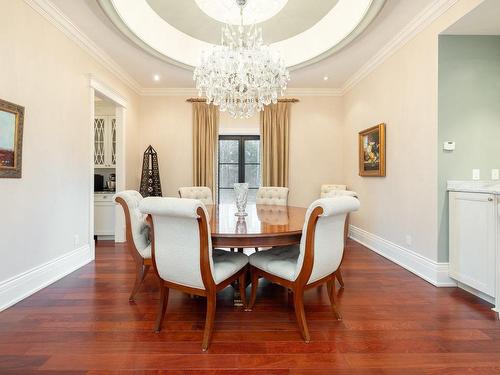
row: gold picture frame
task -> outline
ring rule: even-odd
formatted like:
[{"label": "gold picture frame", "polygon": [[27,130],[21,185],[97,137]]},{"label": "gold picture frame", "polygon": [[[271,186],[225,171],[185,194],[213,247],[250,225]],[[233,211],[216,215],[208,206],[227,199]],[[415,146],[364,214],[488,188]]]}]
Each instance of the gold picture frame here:
[{"label": "gold picture frame", "polygon": [[22,174],[22,143],[24,119],[24,107],[0,99],[0,178],[21,178]]},{"label": "gold picture frame", "polygon": [[386,127],[385,122],[359,132],[359,175],[367,177],[382,177],[386,176]]}]

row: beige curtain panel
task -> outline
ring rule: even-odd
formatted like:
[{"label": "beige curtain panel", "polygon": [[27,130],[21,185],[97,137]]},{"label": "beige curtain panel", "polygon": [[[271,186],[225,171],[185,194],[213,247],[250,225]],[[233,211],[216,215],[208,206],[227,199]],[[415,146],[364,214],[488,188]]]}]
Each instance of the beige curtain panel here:
[{"label": "beige curtain panel", "polygon": [[260,126],[261,136],[262,186],[269,186],[288,187],[289,165],[289,136],[290,116],[291,102],[278,102],[277,104],[273,104],[265,107],[264,111],[261,112]]},{"label": "beige curtain panel", "polygon": [[219,109],[213,105],[208,105],[204,102],[193,102],[193,182],[194,186],[205,186],[210,188],[213,195],[216,187],[215,184],[218,137],[219,123]]}]

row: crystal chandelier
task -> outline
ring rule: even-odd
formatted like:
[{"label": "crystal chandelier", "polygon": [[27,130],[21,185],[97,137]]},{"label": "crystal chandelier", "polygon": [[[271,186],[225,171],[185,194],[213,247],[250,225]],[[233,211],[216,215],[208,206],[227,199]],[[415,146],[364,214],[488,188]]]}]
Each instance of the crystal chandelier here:
[{"label": "crystal chandelier", "polygon": [[222,28],[221,44],[215,46],[209,51],[202,52],[200,65],[195,68],[193,77],[200,96],[205,95],[208,102],[218,106],[221,111],[227,111],[232,117],[249,118],[269,104],[277,102],[279,96],[282,96],[290,79],[289,73],[280,54],[263,44],[262,29],[255,25],[243,26],[243,10],[248,0],[236,0],[240,10],[240,26],[235,26],[227,24]]}]

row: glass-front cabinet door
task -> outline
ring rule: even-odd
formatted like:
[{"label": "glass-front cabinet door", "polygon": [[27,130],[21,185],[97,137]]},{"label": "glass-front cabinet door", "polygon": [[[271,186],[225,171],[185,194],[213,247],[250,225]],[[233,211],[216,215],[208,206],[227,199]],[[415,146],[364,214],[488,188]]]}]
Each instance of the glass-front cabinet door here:
[{"label": "glass-front cabinet door", "polygon": [[116,164],[116,118],[111,118],[111,163],[114,167]]},{"label": "glass-front cabinet door", "polygon": [[113,116],[96,116],[94,119],[94,164],[96,168],[114,168],[116,164],[116,118]]}]

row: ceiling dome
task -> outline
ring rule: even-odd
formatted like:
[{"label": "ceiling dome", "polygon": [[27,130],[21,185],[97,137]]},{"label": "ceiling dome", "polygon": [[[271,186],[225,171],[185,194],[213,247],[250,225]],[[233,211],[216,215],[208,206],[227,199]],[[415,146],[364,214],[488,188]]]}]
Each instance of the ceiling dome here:
[{"label": "ceiling dome", "polygon": [[[386,0],[317,0],[313,1],[295,0],[249,0],[244,10],[244,18],[250,23],[258,22],[263,29],[265,42],[281,52],[288,67],[294,69],[319,61],[336,52],[349,43],[364,30],[375,17],[384,4]],[[239,17],[239,10],[235,0],[98,0],[102,8],[116,26],[132,41],[152,55],[176,65],[191,69],[198,64],[201,52],[220,42],[220,32],[223,22],[236,23]]]}]

